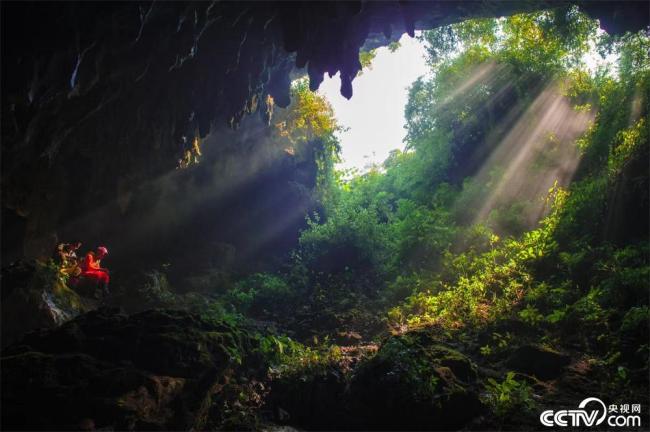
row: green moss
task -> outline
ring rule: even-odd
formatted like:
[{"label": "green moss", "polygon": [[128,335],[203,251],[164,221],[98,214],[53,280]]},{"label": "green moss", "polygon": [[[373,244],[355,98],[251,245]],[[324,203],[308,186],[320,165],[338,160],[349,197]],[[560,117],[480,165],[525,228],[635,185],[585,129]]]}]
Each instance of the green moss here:
[{"label": "green moss", "polygon": [[57,279],[52,286],[52,291],[56,298],[61,301],[62,304],[71,309],[77,312],[82,312],[86,310],[84,303],[78,294],[67,286],[63,280]]}]

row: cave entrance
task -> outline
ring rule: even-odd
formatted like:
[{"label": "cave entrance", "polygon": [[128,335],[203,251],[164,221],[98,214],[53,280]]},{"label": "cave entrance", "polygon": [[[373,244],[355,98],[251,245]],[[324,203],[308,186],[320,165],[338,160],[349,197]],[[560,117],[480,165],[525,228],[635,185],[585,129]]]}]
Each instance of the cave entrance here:
[{"label": "cave entrance", "polygon": [[331,103],[337,118],[344,129],[338,135],[341,146],[341,161],[338,168],[364,173],[374,167],[379,167],[389,155],[391,151],[404,148],[405,128],[404,108],[408,100],[408,89],[418,77],[426,75],[430,70],[427,66],[425,58],[426,53],[422,32],[418,31],[413,38],[405,34],[387,46],[362,52],[361,57],[364,68],[353,82],[355,96],[349,100],[340,95],[340,73],[330,78],[326,76],[317,93],[323,95]]},{"label": "cave entrance", "polygon": [[[576,8],[564,13],[573,23],[593,27],[590,31],[571,30],[571,35],[561,35],[562,29],[535,36],[519,34],[540,32],[544,25],[561,25],[555,12],[545,12],[513,18],[475,19],[429,31],[417,31],[413,38],[405,34],[380,48],[360,51],[361,70],[353,82],[354,97],[348,100],[341,95],[339,74],[324,79],[317,93],[329,101],[340,126],[337,135],[341,149],[338,168],[340,178],[350,185],[371,173],[387,174],[415,189],[428,182],[432,194],[439,184],[459,194],[454,210],[465,223],[485,223],[501,234],[517,234],[533,228],[551,210],[547,197],[551,191],[568,186],[579,171],[582,155],[575,142],[593,122],[597,112],[587,101],[576,97],[578,81],[616,74],[616,54],[600,55],[596,47],[607,35]],[[411,198],[412,191],[400,191]]]}]

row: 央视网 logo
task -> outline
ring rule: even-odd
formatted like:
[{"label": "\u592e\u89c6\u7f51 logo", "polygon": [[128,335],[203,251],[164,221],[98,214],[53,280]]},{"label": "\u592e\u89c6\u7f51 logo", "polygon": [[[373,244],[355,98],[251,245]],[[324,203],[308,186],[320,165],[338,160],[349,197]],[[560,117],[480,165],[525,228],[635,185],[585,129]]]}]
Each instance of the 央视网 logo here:
[{"label": "\u592e\u89c6\u7f51 logo", "polygon": [[578,405],[578,409],[568,410],[546,410],[540,414],[540,421],[544,426],[551,427],[555,426],[564,427],[588,427],[600,425],[605,422],[611,427],[641,427],[641,419],[640,415],[634,415],[642,413],[640,404],[632,404],[630,409],[630,404],[612,405],[608,408],[602,400],[594,397],[590,397],[585,399]]}]

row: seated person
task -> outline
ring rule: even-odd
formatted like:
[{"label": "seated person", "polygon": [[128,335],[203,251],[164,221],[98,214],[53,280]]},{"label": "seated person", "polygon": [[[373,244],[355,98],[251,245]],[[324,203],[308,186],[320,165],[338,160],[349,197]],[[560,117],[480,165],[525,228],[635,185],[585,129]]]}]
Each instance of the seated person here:
[{"label": "seated person", "polygon": [[80,265],[81,272],[79,276],[81,282],[88,283],[100,288],[106,296],[108,292],[109,275],[107,269],[101,267],[101,261],[108,253],[107,248],[103,246],[99,246],[95,252],[88,252],[88,253]]},{"label": "seated person", "polygon": [[62,259],[61,266],[61,273],[62,273],[71,277],[78,277],[81,273],[80,263],[78,258],[76,252],[81,246],[82,242],[74,242],[76,243],[67,244],[63,247],[63,251],[60,255]]},{"label": "seated person", "polygon": [[65,249],[68,260],[69,259],[77,261],[78,257],[76,253],[79,248],[81,247],[82,243],[80,242],[76,242],[68,245]]},{"label": "seated person", "polygon": [[61,266],[64,264],[66,257],[66,249],[69,245],[69,244],[61,242],[62,243],[57,243],[52,255],[52,259],[57,265]]}]

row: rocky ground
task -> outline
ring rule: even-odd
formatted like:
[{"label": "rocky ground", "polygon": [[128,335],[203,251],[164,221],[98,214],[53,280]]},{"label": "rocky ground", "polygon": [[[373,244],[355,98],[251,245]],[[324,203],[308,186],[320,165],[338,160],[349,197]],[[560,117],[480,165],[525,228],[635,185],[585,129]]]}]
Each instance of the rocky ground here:
[{"label": "rocky ground", "polygon": [[[331,334],[333,343],[313,342],[311,348],[278,334],[274,323],[260,321],[232,322],[182,310],[156,309],[129,314],[118,308],[98,307],[98,302],[67,289],[62,281],[44,279],[45,269],[23,263],[4,273],[3,282],[12,281],[14,288],[3,295],[3,335],[12,338],[1,353],[3,430],[290,430],[294,428],[312,430],[538,430],[540,411],[575,406],[587,396],[615,396],[612,378],[595,358],[577,350],[555,351],[544,346],[534,332],[512,322],[474,332],[444,332],[430,326],[398,334],[385,331],[374,334],[350,321],[348,331]],[[644,364],[629,372],[627,399],[643,403],[643,412],[648,413],[647,398],[643,398]],[[511,334],[508,344],[489,354],[480,348],[506,330]],[[22,310],[26,319],[17,319],[17,310]]]},{"label": "rocky ground", "polygon": [[3,397],[3,429],[38,429],[171,430],[204,429],[212,404],[212,396],[221,391],[235,373],[246,373],[255,357],[252,353],[252,338],[245,332],[223,323],[208,322],[185,312],[173,311],[149,311],[129,316],[112,309],[102,309],[88,313],[53,330],[33,332],[3,352],[2,363]]}]

